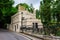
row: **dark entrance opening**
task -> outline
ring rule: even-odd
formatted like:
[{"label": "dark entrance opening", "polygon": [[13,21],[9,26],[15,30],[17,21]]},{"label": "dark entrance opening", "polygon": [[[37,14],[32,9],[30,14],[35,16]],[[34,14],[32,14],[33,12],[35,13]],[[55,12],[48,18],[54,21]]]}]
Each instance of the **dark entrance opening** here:
[{"label": "dark entrance opening", "polygon": [[33,23],[33,31],[32,32],[38,31],[38,23]]},{"label": "dark entrance opening", "polygon": [[16,30],[16,24],[15,26],[15,32]]},{"label": "dark entrance opening", "polygon": [[38,28],[38,23],[35,23],[36,28]]}]

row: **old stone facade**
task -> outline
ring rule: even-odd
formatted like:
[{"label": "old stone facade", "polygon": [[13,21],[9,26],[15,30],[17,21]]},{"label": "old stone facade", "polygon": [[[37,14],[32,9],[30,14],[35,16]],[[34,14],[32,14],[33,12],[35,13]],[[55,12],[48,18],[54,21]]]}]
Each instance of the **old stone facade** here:
[{"label": "old stone facade", "polygon": [[33,25],[33,23],[37,23],[38,24],[38,28],[43,28],[42,24],[40,19],[36,19],[36,16],[35,11],[32,13],[31,13],[27,11],[21,6],[19,6],[18,9],[18,11],[15,15],[11,16],[11,24],[9,25],[9,29],[16,32],[20,32],[20,29],[23,24],[23,27],[32,27]]}]

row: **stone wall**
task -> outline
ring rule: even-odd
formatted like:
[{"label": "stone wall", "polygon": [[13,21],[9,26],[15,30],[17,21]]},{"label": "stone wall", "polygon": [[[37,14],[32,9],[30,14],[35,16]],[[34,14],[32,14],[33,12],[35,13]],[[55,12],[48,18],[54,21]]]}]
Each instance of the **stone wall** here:
[{"label": "stone wall", "polygon": [[[31,27],[33,26],[33,23],[38,23],[38,25],[42,25],[42,24],[40,19],[36,19],[36,15],[34,10],[34,13],[31,13],[25,10],[22,10],[22,12],[19,8],[19,10],[15,15],[11,16],[11,27],[10,25],[11,30],[16,32],[20,32],[21,24],[22,26],[21,21],[23,24],[24,25],[27,27]],[[38,28],[43,28],[43,26],[38,26]],[[25,19],[21,20],[23,16],[23,18]],[[23,13],[23,14],[20,13],[24,12]],[[29,25],[30,25],[31,26],[29,26]]]}]

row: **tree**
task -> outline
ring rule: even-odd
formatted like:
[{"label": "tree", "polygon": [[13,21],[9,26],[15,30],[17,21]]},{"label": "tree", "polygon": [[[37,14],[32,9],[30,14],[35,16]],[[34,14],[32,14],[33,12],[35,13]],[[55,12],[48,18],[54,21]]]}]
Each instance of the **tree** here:
[{"label": "tree", "polygon": [[20,5],[26,8],[24,9],[30,12],[33,13],[34,9],[32,3],[29,7],[29,5],[25,3],[21,3],[16,6],[17,10],[19,5]]},{"label": "tree", "polygon": [[39,19],[40,19],[40,11],[38,10],[36,10],[36,18]]},{"label": "tree", "polygon": [[[1,19],[0,20],[1,20],[0,24],[2,25],[0,25],[3,29],[5,24],[10,23],[11,20],[11,16],[17,12],[15,9],[17,9],[12,7],[12,6],[14,3],[14,1],[12,0],[0,0],[0,14],[2,14]],[[13,12],[13,10],[14,10],[14,11]],[[6,27],[5,26],[5,28],[6,28]]]},{"label": "tree", "polygon": [[57,22],[60,22],[60,1],[58,0],[56,0],[56,6],[55,4],[56,8],[56,12],[55,10],[56,14]]},{"label": "tree", "polygon": [[41,6],[40,4],[40,10],[41,22],[43,23],[45,34],[49,34],[49,28],[48,30],[51,20],[51,0],[44,0],[40,2]]},{"label": "tree", "polygon": [[[41,6],[40,4],[40,12],[41,20],[43,24],[44,28],[44,30],[46,34],[51,32],[52,33],[56,35],[60,35],[59,32],[60,32],[59,28],[60,30],[60,1],[58,0],[44,0],[40,2]],[[48,30],[48,31],[47,32],[47,30]],[[54,31],[51,31],[52,30]]]},{"label": "tree", "polygon": [[31,4],[29,8],[29,12],[33,13],[34,11],[33,5]]},{"label": "tree", "polygon": [[60,29],[59,31],[60,27],[60,1],[58,0],[56,0],[55,5],[55,12],[56,16],[55,14],[57,21],[57,28],[56,26],[57,31],[56,35],[60,36]]},{"label": "tree", "polygon": [[55,35],[60,35],[59,30],[60,32],[59,28],[60,30],[60,1],[58,0],[53,0],[52,5],[52,15],[53,19],[52,17],[54,23],[56,24],[55,28],[56,30]]}]

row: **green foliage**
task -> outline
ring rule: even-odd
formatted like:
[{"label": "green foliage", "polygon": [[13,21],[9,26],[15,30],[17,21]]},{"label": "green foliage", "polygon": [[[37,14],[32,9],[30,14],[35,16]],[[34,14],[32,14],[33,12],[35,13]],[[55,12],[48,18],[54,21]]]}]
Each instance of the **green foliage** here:
[{"label": "green foliage", "polygon": [[32,3],[28,9],[29,12],[33,13],[34,9]]},{"label": "green foliage", "polygon": [[[1,19],[0,23],[1,25],[0,26],[1,26],[5,28],[4,25],[11,22],[11,16],[17,12],[17,9],[11,6],[15,3],[14,2],[13,0],[0,0],[0,21]],[[2,26],[2,25],[3,25],[4,26]]]},{"label": "green foliage", "polygon": [[32,13],[33,13],[34,9],[32,3],[30,7],[29,5],[25,3],[21,3],[16,6],[17,10],[19,5],[20,5],[26,8],[24,9],[28,11]]},{"label": "green foliage", "polygon": [[40,11],[38,10],[36,10],[36,18],[39,19],[40,19]]},{"label": "green foliage", "polygon": [[41,14],[42,15],[44,15],[40,17],[44,20],[42,22],[46,21],[44,22],[49,23],[51,20],[50,21],[51,17],[50,12],[51,14],[50,8],[50,4],[47,0],[46,3],[44,0],[43,4],[41,1],[41,10],[40,8],[41,12],[40,10]]},{"label": "green foliage", "polygon": [[[59,32],[59,30],[57,30],[57,26],[59,29],[60,27],[58,24],[60,24],[60,1],[58,0],[54,1],[56,0],[44,0],[40,2],[40,13],[41,21],[43,24],[45,33],[49,33],[48,34],[53,32],[53,34],[58,35],[60,35]],[[54,23],[55,26],[53,26]],[[47,32],[47,30],[48,30],[48,31]],[[52,30],[54,31],[51,31]]]}]

